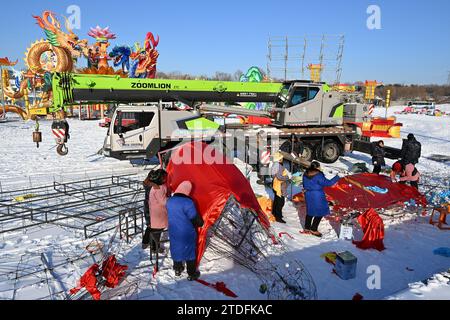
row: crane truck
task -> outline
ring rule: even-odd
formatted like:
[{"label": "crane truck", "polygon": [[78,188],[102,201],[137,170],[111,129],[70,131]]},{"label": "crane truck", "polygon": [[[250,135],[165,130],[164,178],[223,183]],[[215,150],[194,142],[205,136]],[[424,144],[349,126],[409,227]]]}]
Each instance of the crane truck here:
[{"label": "crane truck", "polygon": [[[276,137],[280,144],[295,135],[302,139],[305,146],[303,158],[308,161],[315,159],[325,163],[333,163],[346,151],[355,150],[370,154],[370,139],[364,138],[361,129],[363,123],[369,121],[368,105],[361,103],[355,95],[332,90],[326,83],[300,80],[271,83],[232,82],[224,81],[190,80],[146,79],[122,78],[118,76],[57,73],[53,74],[53,105],[49,111],[54,113],[63,110],[72,105],[96,103],[113,104],[115,108],[103,147],[104,155],[121,160],[144,158],[149,159],[163,150],[171,148],[188,138],[213,139],[220,132],[226,132],[237,125],[219,124],[213,120],[215,116],[234,114],[246,116],[264,117],[272,119],[271,125],[255,126],[248,124],[240,127],[247,137],[263,133],[269,140]],[[232,105],[247,102],[257,102],[268,103],[271,107],[266,111],[250,110]],[[163,103],[179,101],[193,107],[193,111],[183,111],[164,108]],[[399,156],[399,149],[386,147],[386,157],[396,160]],[[212,102],[229,104],[225,105],[211,104]]]}]

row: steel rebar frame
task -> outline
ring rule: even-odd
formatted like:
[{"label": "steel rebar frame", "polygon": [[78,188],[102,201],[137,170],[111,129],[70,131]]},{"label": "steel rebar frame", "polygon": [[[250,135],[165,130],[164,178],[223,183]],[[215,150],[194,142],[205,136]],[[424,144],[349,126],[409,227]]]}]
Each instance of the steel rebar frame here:
[{"label": "steel rebar frame", "polygon": [[[137,220],[142,218],[142,212],[143,188],[140,180],[127,175],[119,176],[96,178],[67,182],[58,182],[54,181],[52,185],[31,188],[23,190],[0,191],[0,234],[15,231],[46,224],[54,224],[74,229],[83,230],[86,238],[93,237],[113,229],[115,227],[107,227],[108,222],[119,218],[122,211],[134,208],[135,229],[132,235],[138,233],[138,229],[142,230],[142,223],[139,229]],[[16,197],[25,194],[31,195],[28,199],[18,202],[12,201]]]},{"label": "steel rebar frame", "polygon": [[262,226],[256,213],[251,210],[242,208],[233,196],[230,196],[219,218],[209,230],[208,234],[207,251],[214,253],[219,256],[233,260],[254,273],[267,287],[267,294],[269,299],[317,299],[317,291],[312,277],[300,261],[291,257],[282,241],[273,234],[271,230]]}]

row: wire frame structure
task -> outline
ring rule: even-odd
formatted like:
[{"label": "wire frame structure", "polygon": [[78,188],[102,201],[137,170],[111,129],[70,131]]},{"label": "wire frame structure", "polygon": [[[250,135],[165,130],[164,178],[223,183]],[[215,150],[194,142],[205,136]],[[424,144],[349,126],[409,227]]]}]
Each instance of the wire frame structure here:
[{"label": "wire frame structure", "polygon": [[232,260],[251,271],[262,281],[264,290],[269,300],[306,300],[317,299],[317,292],[315,284],[311,276],[303,264],[298,260],[290,257],[283,242],[260,224],[257,215],[253,211],[241,207],[232,195],[228,200],[220,217],[210,229],[208,236],[207,251]]},{"label": "wire frame structure", "polygon": [[41,186],[27,189],[0,191],[0,235],[12,232],[48,224],[52,224],[83,231],[86,239],[95,237],[112,230],[116,227],[118,218],[122,233],[126,233],[127,240],[132,236],[141,233],[143,229],[142,204],[144,193],[141,180],[134,176],[114,176],[65,182],[58,182],[54,181],[52,185]]},{"label": "wire frame structure", "polygon": [[308,80],[310,77],[308,66],[313,65],[321,65],[318,77],[322,81],[337,84],[341,82],[342,68],[342,63],[345,41],[345,35],[338,35],[324,34],[322,35],[288,36],[270,36],[268,42],[267,67],[267,74],[269,78],[276,80]]}]

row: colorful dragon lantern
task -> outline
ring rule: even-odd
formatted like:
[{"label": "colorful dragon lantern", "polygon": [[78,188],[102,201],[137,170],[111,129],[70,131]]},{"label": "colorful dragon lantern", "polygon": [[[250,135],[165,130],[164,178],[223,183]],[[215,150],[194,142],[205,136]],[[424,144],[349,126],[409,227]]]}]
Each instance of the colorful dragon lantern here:
[{"label": "colorful dragon lantern", "polygon": [[240,82],[262,82],[264,78],[261,71],[258,67],[252,66],[254,67],[249,68],[249,69],[246,73],[241,75],[240,80]]},{"label": "colorful dragon lantern", "polygon": [[88,35],[96,39],[96,42],[93,48],[91,48],[88,56],[88,60],[91,66],[91,67],[95,67],[99,69],[109,69],[109,61],[111,58],[107,51],[110,45],[109,40],[116,39],[116,35],[109,31],[109,27],[103,28],[98,26],[95,28],[91,28]]},{"label": "colorful dragon lantern", "polygon": [[0,58],[0,67],[10,67],[15,66],[18,62],[18,60],[17,60],[14,62],[10,61],[8,57],[4,57],[6,58]]},{"label": "colorful dragon lantern", "polygon": [[15,66],[18,62],[17,60],[14,62],[10,61],[8,57],[4,57],[6,58],[0,58],[0,62],[1,76],[2,82],[0,85],[2,89],[2,94],[3,94],[2,98],[7,97],[11,99],[19,99],[23,96],[25,88],[21,88],[18,92],[14,91],[11,86],[10,81],[9,73],[7,69],[3,69],[3,67],[11,67]]},{"label": "colorful dragon lantern", "polygon": [[132,53],[132,49],[128,46],[115,46],[111,52],[110,52],[109,56],[114,59],[114,67],[121,67],[123,73],[128,73],[130,70],[130,57]]},{"label": "colorful dragon lantern", "polygon": [[[265,80],[265,79],[261,71],[258,67],[254,66],[252,66],[246,73],[241,75],[240,80],[240,82],[261,82]],[[256,110],[264,110],[266,105],[263,103],[258,103],[251,102],[244,104],[245,109]]]},{"label": "colorful dragon lantern", "polygon": [[33,16],[36,20],[38,25],[44,30],[47,40],[40,40],[36,42],[27,50],[25,60],[27,67],[35,74],[43,75],[46,72],[65,72],[72,71],[77,58],[81,57],[83,49],[87,46],[87,40],[80,40],[78,36],[74,34],[67,19],[65,25],[67,32],[62,31],[60,22],[56,19],[55,14],[49,11],[44,11],[42,17],[37,16]]},{"label": "colorful dragon lantern", "polygon": [[143,49],[138,42],[135,46],[136,51],[132,53],[130,57],[134,62],[131,68],[129,78],[155,78],[157,69],[156,70],[157,61],[159,54],[156,48],[159,43],[159,36],[155,39],[153,34],[148,31],[145,41]]}]

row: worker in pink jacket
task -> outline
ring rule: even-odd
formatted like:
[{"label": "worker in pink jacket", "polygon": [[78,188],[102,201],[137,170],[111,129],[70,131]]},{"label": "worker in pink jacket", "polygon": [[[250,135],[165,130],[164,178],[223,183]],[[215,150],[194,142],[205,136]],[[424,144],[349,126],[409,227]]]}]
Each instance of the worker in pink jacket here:
[{"label": "worker in pink jacket", "polygon": [[[159,169],[156,175],[158,177],[149,182],[151,188],[149,194],[148,202],[149,208],[150,222],[145,233],[144,237],[146,244],[143,243],[143,249],[147,248],[150,242],[152,251],[156,251],[159,246],[159,243],[162,231],[168,228],[168,216],[166,207],[166,203],[168,198],[168,189],[166,185],[166,179],[167,175],[165,171]],[[161,254],[164,250],[158,248]]]},{"label": "worker in pink jacket", "polygon": [[[402,162],[398,161],[393,165],[391,173],[391,180],[396,181],[401,183],[405,183],[409,182],[411,186],[417,189],[418,189],[418,185],[420,178],[420,174],[416,167],[411,163],[407,164],[406,166],[401,163]],[[396,177],[399,176],[399,178]]]}]

